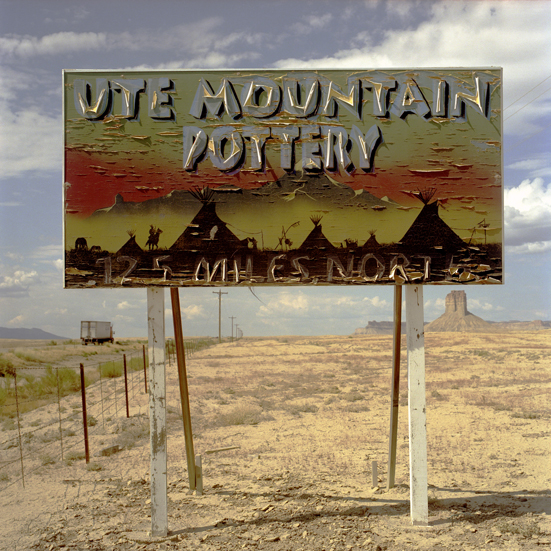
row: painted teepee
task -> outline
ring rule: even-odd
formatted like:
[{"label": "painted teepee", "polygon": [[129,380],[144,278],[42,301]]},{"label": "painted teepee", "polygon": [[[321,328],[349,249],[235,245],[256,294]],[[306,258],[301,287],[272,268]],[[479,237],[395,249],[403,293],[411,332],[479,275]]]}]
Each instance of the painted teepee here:
[{"label": "painted teepee", "polygon": [[116,252],[116,257],[123,256],[128,256],[134,258],[139,258],[143,253],[142,248],[137,244],[135,236],[136,233],[135,230],[129,230],[128,232],[129,238],[125,244]]},{"label": "painted teepee", "polygon": [[412,193],[425,205],[413,223],[399,242],[405,251],[420,252],[432,252],[435,248],[447,251],[457,251],[467,247],[466,243],[440,218],[438,208],[438,200],[429,203],[434,196],[436,190],[432,188],[426,190]]},{"label": "painted teepee", "polygon": [[314,227],[310,233],[298,249],[298,251],[314,254],[317,252],[323,253],[332,252],[336,250],[335,246],[331,243],[323,233],[321,223],[322,216],[315,215],[310,217]]},{"label": "painted teepee", "polygon": [[368,252],[372,252],[377,250],[381,248],[381,246],[377,240],[375,235],[376,231],[377,230],[370,230],[369,232],[370,236],[367,240],[362,247],[363,250]]},{"label": "painted teepee", "polygon": [[227,224],[221,220],[216,211],[216,204],[214,201],[214,192],[211,188],[203,187],[205,188],[192,190],[188,192],[202,204],[201,208],[188,226],[171,247],[170,249],[176,251],[225,252],[230,251],[234,251],[242,246],[241,240],[231,231],[227,228]]}]

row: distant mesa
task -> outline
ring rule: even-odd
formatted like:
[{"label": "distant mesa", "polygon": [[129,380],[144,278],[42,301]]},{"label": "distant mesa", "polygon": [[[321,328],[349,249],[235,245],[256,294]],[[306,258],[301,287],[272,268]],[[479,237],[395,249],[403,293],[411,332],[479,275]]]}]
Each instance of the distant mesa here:
[{"label": "distant mesa", "polygon": [[[394,322],[390,321],[384,321],[378,322],[374,320],[373,321],[369,321],[366,327],[359,328],[355,330],[354,335],[384,335],[393,334],[394,328]],[[401,330],[404,334],[406,331],[406,323],[402,322]]]},{"label": "distant mesa", "polygon": [[[539,320],[527,321],[488,322],[468,311],[466,291],[451,291],[445,298],[445,313],[435,320],[429,323],[425,323],[425,332],[467,332],[486,333],[522,331],[547,330],[551,329],[551,321],[543,321]],[[390,321],[369,321],[367,326],[355,330],[354,335],[374,335],[393,334],[394,322]],[[406,333],[406,324],[402,322],[402,333]]]}]

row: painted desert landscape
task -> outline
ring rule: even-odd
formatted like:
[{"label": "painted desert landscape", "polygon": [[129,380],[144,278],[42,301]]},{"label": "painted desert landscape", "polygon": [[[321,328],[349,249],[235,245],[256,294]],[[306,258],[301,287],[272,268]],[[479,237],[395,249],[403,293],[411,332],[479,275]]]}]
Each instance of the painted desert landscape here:
[{"label": "painted desert landscape", "polygon": [[[195,452],[203,457],[204,495],[189,492],[176,367],[174,360],[167,368],[169,538],[151,538],[149,472],[148,401],[142,383],[132,384],[129,417],[96,414],[97,425],[91,427],[90,464],[85,463],[79,431],[63,436],[64,445],[79,451],[62,459],[44,460],[25,480],[25,487],[17,480],[17,471],[0,479],[2,531],[0,548],[8,550],[185,550],[334,551],[365,550],[531,550],[547,548],[551,543],[550,437],[551,331],[545,330],[502,333],[426,332],[426,357],[429,506],[430,527],[411,527],[409,501],[406,351],[403,339],[396,486],[387,491],[387,473],[392,335],[250,338],[208,346],[192,355],[187,362]],[[47,349],[65,367],[82,360],[83,345],[47,347],[44,340],[24,349],[28,358]],[[57,402],[22,414],[20,432],[37,431],[59,414]],[[112,346],[92,347],[105,357],[142,348],[138,339]],[[2,416],[2,443],[18,434],[12,417]],[[97,403],[108,389],[95,382],[87,388],[89,404]],[[61,407],[79,412],[79,393],[60,398]],[[4,341],[4,358],[21,350],[15,341]],[[124,385],[114,378],[119,404],[124,402]],[[377,460],[378,484],[373,486],[372,465]],[[3,461],[13,450],[0,449]],[[26,451],[36,445],[28,436]],[[111,446],[112,455],[99,454]]]}]

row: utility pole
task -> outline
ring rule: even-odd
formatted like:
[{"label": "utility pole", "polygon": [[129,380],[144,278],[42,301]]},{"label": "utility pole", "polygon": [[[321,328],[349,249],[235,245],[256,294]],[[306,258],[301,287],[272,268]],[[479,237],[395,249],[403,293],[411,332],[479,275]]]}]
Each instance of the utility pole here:
[{"label": "utility pole", "polygon": [[233,316],[229,316],[229,317],[232,321],[231,338],[231,342],[233,342],[233,320],[237,318]]},{"label": "utility pole", "polygon": [[219,300],[219,343],[223,342],[222,341],[221,336],[221,298],[222,294],[229,294],[226,292],[219,291],[217,292],[213,292],[213,294],[218,294]]}]

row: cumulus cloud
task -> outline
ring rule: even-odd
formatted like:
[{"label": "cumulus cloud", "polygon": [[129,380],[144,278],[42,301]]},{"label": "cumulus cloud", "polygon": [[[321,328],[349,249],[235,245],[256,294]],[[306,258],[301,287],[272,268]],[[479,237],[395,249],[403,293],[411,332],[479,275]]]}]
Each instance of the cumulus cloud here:
[{"label": "cumulus cloud", "polygon": [[8,321],[7,325],[11,327],[16,327],[21,326],[21,324],[25,322],[26,318],[24,315],[21,314],[13,318]]},{"label": "cumulus cloud", "polygon": [[181,309],[181,313],[185,319],[189,320],[206,317],[203,305],[198,305],[194,304]]},{"label": "cumulus cloud", "polygon": [[8,178],[26,172],[58,171],[62,163],[62,143],[61,122],[58,117],[47,115],[34,108],[18,111],[11,111],[3,101],[0,105],[0,119],[2,123],[2,130],[0,134],[0,164],[2,168],[2,178]]},{"label": "cumulus cloud", "polygon": [[[510,104],[541,81],[541,67],[547,66],[550,44],[551,11],[547,2],[531,2],[529,8],[525,2],[475,2],[443,1],[421,4],[428,14],[425,20],[412,28],[387,30],[380,41],[374,44],[370,33],[363,32],[349,38],[357,47],[339,50],[333,55],[316,58],[289,58],[278,60],[277,67],[315,68],[402,67],[468,67],[503,66],[506,81],[504,106]],[[545,108],[545,96],[529,106],[507,123],[507,132],[525,135],[538,129],[537,122]],[[386,3],[387,12],[394,12],[395,2]]]},{"label": "cumulus cloud", "polygon": [[532,180],[526,179],[517,186],[504,191],[505,210],[505,235],[508,252],[517,253],[530,253],[545,252],[551,250],[551,185],[545,184],[543,178],[536,178]]},{"label": "cumulus cloud", "polygon": [[69,31],[53,33],[42,37],[27,35],[10,34],[0,37],[0,55],[9,60],[26,59],[41,56],[47,56],[83,52],[131,52],[140,51],[147,47],[147,51],[171,52],[171,56],[178,57],[182,52],[186,54],[186,67],[188,57],[199,55],[207,56],[214,52],[219,63],[229,49],[236,49],[236,45],[242,45],[250,51],[250,46],[259,43],[264,34],[245,31],[224,34],[221,30],[224,26],[224,19],[220,17],[210,17],[195,22],[172,26],[159,33],[144,28],[131,32],[77,32]]},{"label": "cumulus cloud", "polygon": [[262,305],[259,310],[261,314],[268,315],[295,315],[297,312],[304,313],[309,310],[309,299],[303,292],[295,292],[291,293],[287,291],[281,291],[268,301],[267,305]]},{"label": "cumulus cloud", "polygon": [[479,300],[480,299],[469,299],[468,306],[469,310],[477,311],[481,310],[485,312],[496,311],[503,311],[504,307]]},{"label": "cumulus cloud", "polygon": [[31,271],[15,270],[12,275],[5,275],[0,278],[0,297],[5,297],[16,298],[27,297],[29,294],[29,287],[34,283],[38,281],[38,273],[35,271]]}]

